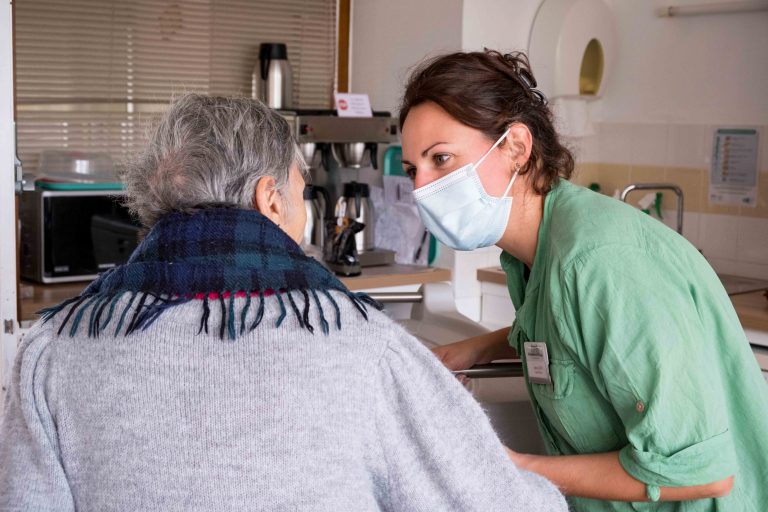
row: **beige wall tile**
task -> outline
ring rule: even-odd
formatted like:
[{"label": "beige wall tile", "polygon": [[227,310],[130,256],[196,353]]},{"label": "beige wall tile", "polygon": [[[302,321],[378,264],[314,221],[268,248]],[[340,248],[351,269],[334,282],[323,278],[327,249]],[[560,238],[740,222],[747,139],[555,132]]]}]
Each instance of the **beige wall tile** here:
[{"label": "beige wall tile", "polygon": [[764,218],[768,219],[768,171],[760,173],[758,177],[758,190],[756,206],[754,207],[741,207],[740,211],[740,215],[751,218]]},{"label": "beige wall tile", "polygon": [[737,259],[740,261],[762,264],[768,264],[768,219],[743,217],[739,219],[739,226],[737,252]]},{"label": "beige wall tile", "polygon": [[599,181],[599,171],[600,169],[599,164],[593,163],[579,163],[576,167],[571,180],[575,183],[582,186],[588,186],[590,183]]},{"label": "beige wall tile", "polygon": [[598,181],[604,194],[611,196],[617,188],[620,192],[631,182],[630,179],[631,166],[619,164],[600,164],[598,169]]},{"label": "beige wall tile", "polygon": [[666,181],[666,169],[662,166],[638,165],[633,165],[630,170],[630,179],[632,183],[649,183],[653,182],[662,183]]},{"label": "beige wall tile", "polygon": [[704,183],[706,172],[702,169],[676,168],[669,168],[667,171],[667,181],[681,187],[684,195],[684,203],[685,211],[694,212],[701,212],[703,209],[703,204],[705,200],[704,189]]},{"label": "beige wall tile", "polygon": [[[670,181],[667,176],[667,172],[664,167],[643,165],[633,165],[630,171],[630,183],[666,183]],[[655,190],[641,191],[632,191],[630,198],[630,204],[637,206],[638,201],[647,194],[661,192],[663,196],[662,205],[662,209],[675,208],[677,199],[674,192],[666,190]]]}]

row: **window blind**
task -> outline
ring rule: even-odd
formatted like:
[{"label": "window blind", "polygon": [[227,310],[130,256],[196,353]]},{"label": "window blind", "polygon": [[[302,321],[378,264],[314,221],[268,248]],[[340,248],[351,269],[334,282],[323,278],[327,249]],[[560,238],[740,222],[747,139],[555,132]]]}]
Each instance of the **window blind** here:
[{"label": "window blind", "polygon": [[40,152],[48,148],[107,152],[119,163],[145,141],[147,125],[164,109],[173,95],[185,92],[251,96],[251,74],[257,62],[260,42],[286,42],[293,72],[294,104],[300,108],[330,108],[335,87],[337,0],[21,0],[15,3],[17,125],[19,150],[26,171],[36,172]]}]

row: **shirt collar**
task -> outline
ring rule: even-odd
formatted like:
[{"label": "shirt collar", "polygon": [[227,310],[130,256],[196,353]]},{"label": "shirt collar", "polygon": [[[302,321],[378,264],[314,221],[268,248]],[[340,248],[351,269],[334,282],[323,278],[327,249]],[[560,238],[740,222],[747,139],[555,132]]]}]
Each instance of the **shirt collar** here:
[{"label": "shirt collar", "polygon": [[545,195],[542,220],[539,228],[536,251],[528,282],[524,278],[525,264],[504,250],[500,258],[501,266],[507,276],[507,284],[511,298],[516,310],[516,317],[525,331],[530,333],[532,325],[526,325],[533,322],[533,314],[527,313],[526,305],[534,301],[526,300],[538,291],[545,270],[549,252],[549,237],[551,217],[553,208],[561,189],[561,180]]}]

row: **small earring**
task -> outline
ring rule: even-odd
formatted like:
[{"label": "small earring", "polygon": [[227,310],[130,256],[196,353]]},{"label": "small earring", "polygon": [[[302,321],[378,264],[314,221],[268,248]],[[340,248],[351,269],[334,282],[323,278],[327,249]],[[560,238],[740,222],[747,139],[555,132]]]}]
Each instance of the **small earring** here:
[{"label": "small earring", "polygon": [[518,161],[517,163],[516,161],[515,166],[515,171],[518,172],[521,170],[521,167]]}]

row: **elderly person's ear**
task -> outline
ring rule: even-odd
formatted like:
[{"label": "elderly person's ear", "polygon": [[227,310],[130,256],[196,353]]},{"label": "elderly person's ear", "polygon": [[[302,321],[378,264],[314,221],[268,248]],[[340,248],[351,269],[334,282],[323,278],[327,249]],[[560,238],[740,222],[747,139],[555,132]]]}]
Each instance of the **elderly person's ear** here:
[{"label": "elderly person's ear", "polygon": [[285,206],[277,189],[276,180],[270,176],[265,176],[259,179],[255,188],[253,202],[253,207],[262,214],[279,226],[285,214],[284,210]]},{"label": "elderly person's ear", "polygon": [[294,164],[289,170],[289,176],[288,183],[279,191],[274,176],[265,176],[259,179],[255,188],[253,200],[253,207],[268,218],[286,232],[292,239],[298,243],[302,241],[307,218],[306,211],[302,205],[305,180],[298,166]]}]

